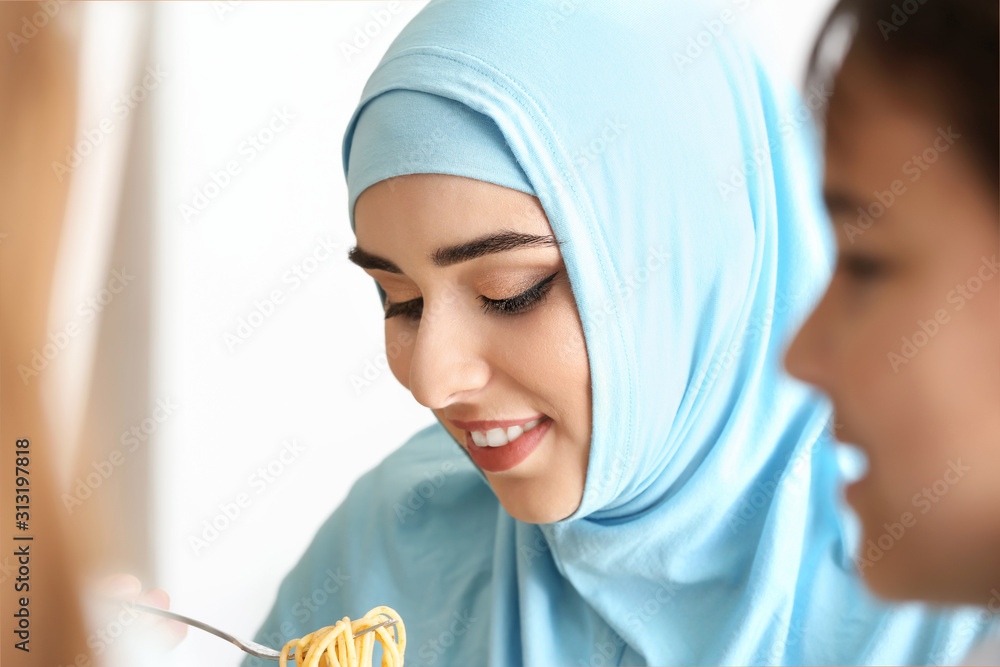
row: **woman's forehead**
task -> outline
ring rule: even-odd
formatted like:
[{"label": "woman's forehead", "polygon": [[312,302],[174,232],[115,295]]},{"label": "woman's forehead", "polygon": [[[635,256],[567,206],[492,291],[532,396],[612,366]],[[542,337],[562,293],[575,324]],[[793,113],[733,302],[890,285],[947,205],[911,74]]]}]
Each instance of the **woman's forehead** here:
[{"label": "woman's forehead", "polygon": [[485,235],[504,231],[537,236],[550,236],[552,231],[538,198],[522,192],[482,181],[444,174],[414,174],[380,182],[365,190],[358,199],[355,209],[356,234],[360,245],[365,248],[391,244],[393,238],[426,248],[432,245],[436,248],[463,244]]}]

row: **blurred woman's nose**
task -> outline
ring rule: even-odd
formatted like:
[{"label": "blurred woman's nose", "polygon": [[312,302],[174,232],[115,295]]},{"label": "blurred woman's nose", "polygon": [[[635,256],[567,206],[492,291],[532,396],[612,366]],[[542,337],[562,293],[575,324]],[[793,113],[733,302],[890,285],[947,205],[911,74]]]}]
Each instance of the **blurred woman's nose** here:
[{"label": "blurred woman's nose", "polygon": [[795,336],[786,352],[784,362],[785,368],[792,376],[821,388],[825,388],[826,379],[825,366],[830,361],[829,334],[829,327],[824,321],[829,292],[827,292]]},{"label": "blurred woman's nose", "polygon": [[428,301],[425,297],[424,307],[416,337],[409,370],[409,389],[416,400],[427,408],[441,409],[455,402],[468,398],[471,394],[485,386],[489,378],[490,370],[488,363],[481,353],[483,346],[481,338],[472,331],[474,315],[463,314],[455,304],[455,300],[444,296],[435,301]]}]

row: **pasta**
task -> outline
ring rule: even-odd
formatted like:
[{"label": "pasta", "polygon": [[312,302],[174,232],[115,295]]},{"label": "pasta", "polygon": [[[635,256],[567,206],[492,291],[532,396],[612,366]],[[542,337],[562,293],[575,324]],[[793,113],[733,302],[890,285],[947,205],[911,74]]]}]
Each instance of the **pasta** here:
[{"label": "pasta", "polygon": [[[334,625],[322,628],[301,638],[288,641],[282,649],[279,659],[279,667],[287,667],[289,658],[293,659],[296,667],[371,667],[374,647],[376,640],[383,646],[382,667],[403,667],[406,638],[404,625],[398,613],[389,607],[380,606],[371,610],[363,618],[352,621],[346,616]],[[379,624],[388,620],[396,620],[395,626],[381,627],[355,638],[355,634],[365,629]]]}]

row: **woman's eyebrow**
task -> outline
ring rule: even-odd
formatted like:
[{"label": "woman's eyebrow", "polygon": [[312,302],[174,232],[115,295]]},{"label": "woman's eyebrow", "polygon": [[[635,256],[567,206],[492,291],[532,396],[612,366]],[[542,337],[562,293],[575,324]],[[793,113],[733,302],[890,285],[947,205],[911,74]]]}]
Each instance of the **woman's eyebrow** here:
[{"label": "woman's eyebrow", "polygon": [[542,236],[507,230],[503,230],[485,235],[468,242],[452,246],[440,248],[429,256],[431,260],[437,267],[445,267],[487,255],[527,247],[559,246],[559,242],[551,235]]},{"label": "woman's eyebrow", "polygon": [[383,270],[391,273],[402,274],[402,272],[394,263],[364,250],[358,246],[353,246],[348,253],[348,260],[355,264],[363,269]]},{"label": "woman's eyebrow", "polygon": [[[483,256],[526,247],[535,247],[558,246],[559,242],[551,235],[542,236],[507,230],[503,230],[485,235],[467,242],[440,248],[428,256],[435,266],[446,267]],[[355,246],[348,252],[348,259],[362,268],[379,270],[401,274],[402,272],[394,263]]]}]

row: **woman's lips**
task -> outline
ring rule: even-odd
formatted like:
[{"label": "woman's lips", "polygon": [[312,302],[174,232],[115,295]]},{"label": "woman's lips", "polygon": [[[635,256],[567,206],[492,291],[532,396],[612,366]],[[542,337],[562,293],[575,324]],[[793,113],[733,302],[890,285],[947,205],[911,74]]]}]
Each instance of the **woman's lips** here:
[{"label": "woman's lips", "polygon": [[526,418],[505,420],[491,420],[465,421],[454,419],[448,419],[451,423],[460,429],[468,431],[487,431],[496,428],[508,428],[512,426],[523,426],[527,423],[534,420],[540,420],[547,417],[543,414],[539,414],[535,416]]},{"label": "woman's lips", "polygon": [[[453,421],[456,425],[465,429],[465,446],[475,464],[486,472],[503,472],[520,464],[536,449],[551,426],[553,420],[543,415],[529,420],[517,420],[486,422],[465,422]],[[539,421],[536,425],[518,435],[507,443],[496,446],[483,446],[475,442],[472,434],[473,430],[491,437],[489,432],[494,429],[503,429],[506,434],[512,434],[511,427],[520,431],[535,421]],[[477,439],[482,440],[483,436],[477,434]]]}]

